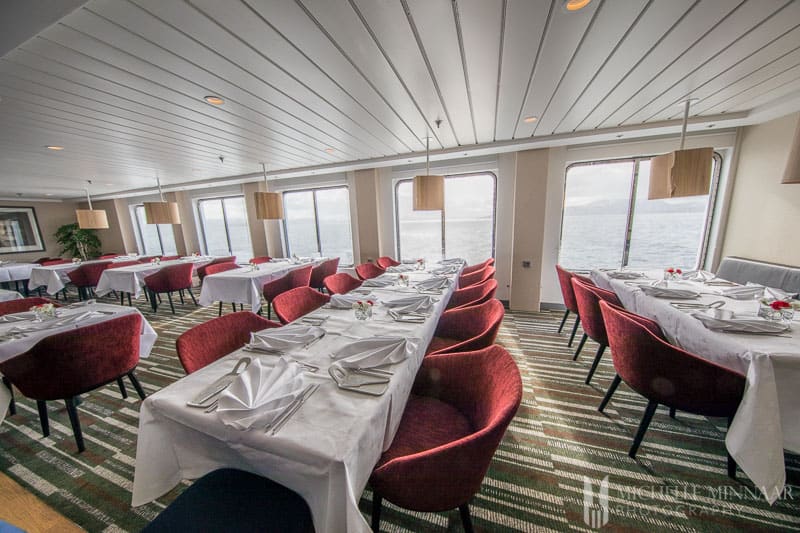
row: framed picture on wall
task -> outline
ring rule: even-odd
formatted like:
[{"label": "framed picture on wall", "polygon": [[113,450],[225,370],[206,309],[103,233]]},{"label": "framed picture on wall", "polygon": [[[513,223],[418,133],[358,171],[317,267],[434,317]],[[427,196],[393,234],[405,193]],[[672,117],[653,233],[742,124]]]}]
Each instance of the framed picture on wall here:
[{"label": "framed picture on wall", "polygon": [[34,207],[6,207],[0,206],[0,254],[41,251],[45,250]]}]

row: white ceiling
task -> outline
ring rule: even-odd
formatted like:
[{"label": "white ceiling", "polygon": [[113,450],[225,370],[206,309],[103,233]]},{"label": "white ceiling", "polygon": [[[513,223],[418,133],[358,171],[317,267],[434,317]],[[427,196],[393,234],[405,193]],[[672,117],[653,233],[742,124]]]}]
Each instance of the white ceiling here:
[{"label": "white ceiling", "polygon": [[[754,121],[759,109],[800,101],[800,0],[596,0],[579,12],[568,14],[556,0],[91,0],[48,27],[6,18],[7,23],[29,28],[29,39],[0,58],[0,195],[9,195],[75,197],[88,178],[99,195],[153,186],[157,173],[165,185],[256,173],[264,161],[271,172],[338,169],[354,164],[404,163],[424,152],[426,130],[430,129],[432,151],[478,153],[543,141],[643,135],[675,130],[683,111],[676,104],[691,96],[700,100],[692,106],[693,128],[725,127]],[[218,108],[203,101],[205,95],[220,95],[226,103]],[[47,150],[44,145],[63,145],[61,153]]]}]

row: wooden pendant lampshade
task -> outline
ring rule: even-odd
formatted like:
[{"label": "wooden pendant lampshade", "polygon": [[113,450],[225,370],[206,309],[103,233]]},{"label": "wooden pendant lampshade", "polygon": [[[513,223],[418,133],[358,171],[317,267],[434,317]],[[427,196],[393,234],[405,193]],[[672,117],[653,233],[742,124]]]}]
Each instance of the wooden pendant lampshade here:
[{"label": "wooden pendant lampshade", "polygon": [[[426,137],[426,174],[413,177],[413,210],[417,211],[434,210],[444,210],[444,177],[437,175],[431,175],[429,165],[429,144],[430,136]],[[436,120],[437,128],[442,120]]]},{"label": "wooden pendant lampshade", "polygon": [[800,184],[800,121],[798,121],[791,147],[787,164],[782,181],[783,184]]},{"label": "wooden pendant lampshade", "polygon": [[[273,192],[261,192],[259,191],[254,193],[257,220],[276,220],[284,218],[282,199],[282,194]],[[261,162],[265,184],[268,184],[265,164]]]},{"label": "wooden pendant lampshade", "polygon": [[165,201],[163,193],[160,183],[160,179],[157,175],[157,183],[161,202],[144,202],[145,218],[147,224],[181,224],[181,220],[177,202],[169,202]]},{"label": "wooden pendant lampshade", "polygon": [[[89,209],[80,209],[76,210],[76,214],[78,225],[80,229],[108,229],[109,225],[106,210],[95,210],[92,208],[92,204],[88,189],[87,187],[85,190]],[[87,180],[90,185],[92,180]]]}]

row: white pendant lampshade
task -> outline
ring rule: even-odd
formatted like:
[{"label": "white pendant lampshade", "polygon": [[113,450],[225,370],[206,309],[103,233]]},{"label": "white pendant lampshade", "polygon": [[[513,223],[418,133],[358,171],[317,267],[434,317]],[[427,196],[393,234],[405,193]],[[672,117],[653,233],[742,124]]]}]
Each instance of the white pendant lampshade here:
[{"label": "white pendant lampshade", "polygon": [[[273,192],[261,192],[259,191],[254,193],[257,220],[276,220],[284,218],[282,199],[282,194]],[[262,167],[265,183],[267,183],[267,178],[265,166],[262,162]]]},{"label": "white pendant lampshade", "polygon": [[[430,136],[426,137],[426,174],[415,176],[413,180],[413,210],[417,211],[436,210],[444,210],[444,177],[437,175],[431,175],[429,167],[429,144]],[[441,121],[437,120],[437,127]]]},{"label": "white pendant lampshade", "polygon": [[[80,229],[108,229],[109,227],[106,210],[95,210],[92,208],[92,204],[88,189],[87,187],[85,190],[89,209],[80,209],[76,210],[76,214],[78,225]],[[92,180],[87,180],[90,185]]]},{"label": "white pendant lampshade", "polygon": [[167,202],[164,197],[160,184],[160,180],[157,175],[157,181],[161,202],[144,202],[145,218],[147,224],[181,224],[180,215],[177,202]]}]

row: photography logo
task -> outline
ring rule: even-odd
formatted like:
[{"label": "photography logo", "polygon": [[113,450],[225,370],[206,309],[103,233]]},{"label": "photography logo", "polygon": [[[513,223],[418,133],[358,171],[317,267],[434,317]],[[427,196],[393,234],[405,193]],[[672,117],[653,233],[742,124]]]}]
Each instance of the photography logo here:
[{"label": "photography logo", "polygon": [[583,518],[586,525],[594,529],[598,529],[606,525],[609,520],[608,493],[608,474],[600,483],[597,495],[594,494],[592,480],[588,477],[584,475],[584,499]]}]

